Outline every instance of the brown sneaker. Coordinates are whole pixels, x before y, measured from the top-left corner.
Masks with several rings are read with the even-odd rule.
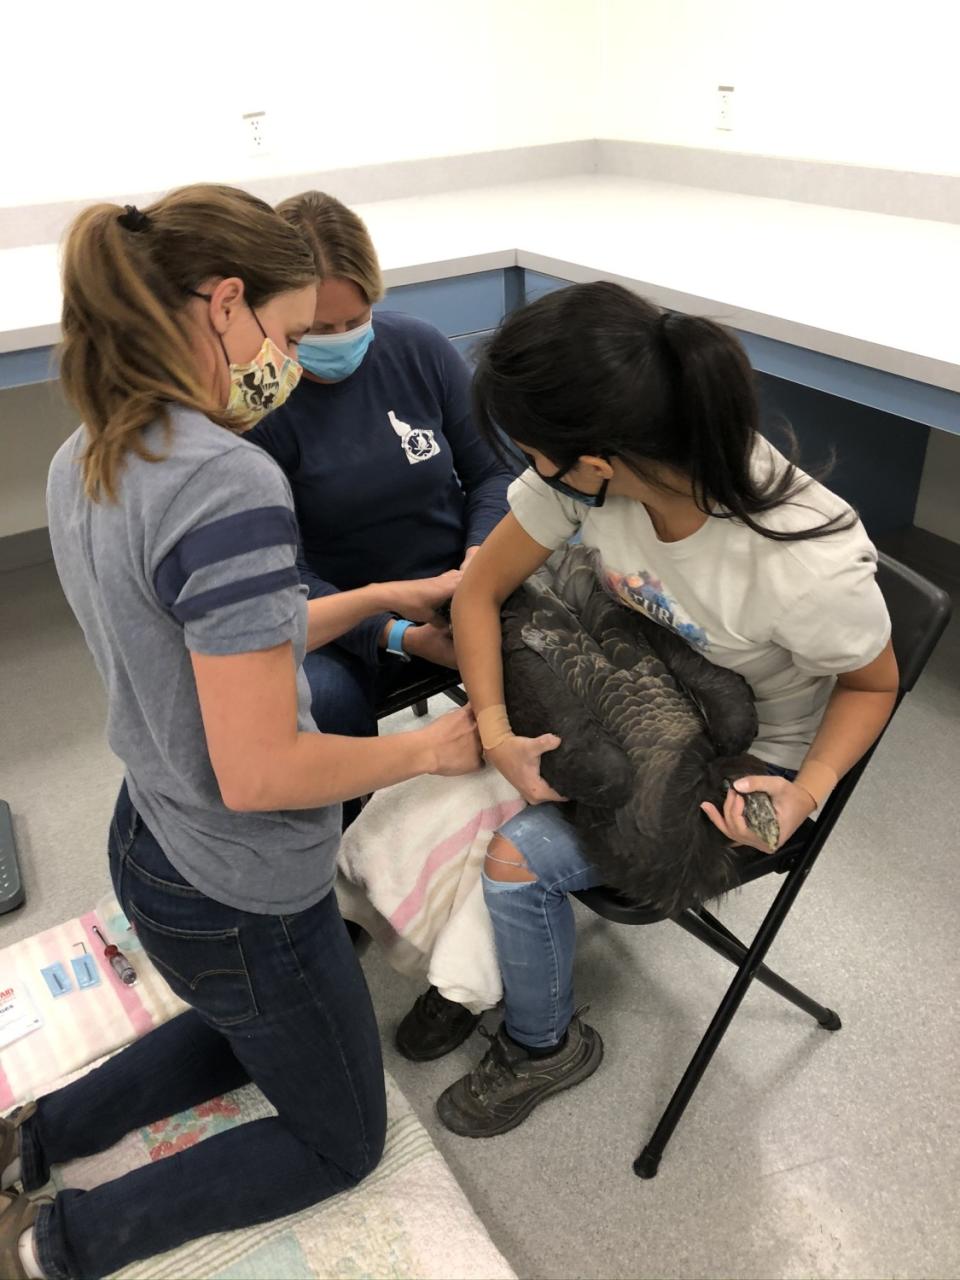
[[[438,1099],[437,1110],[442,1123],[455,1134],[468,1137],[496,1136],[517,1127],[543,1100],[588,1078],[599,1066],[603,1056],[603,1045],[599,1034],[575,1014],[569,1026],[566,1040],[560,1049],[548,1056],[533,1057],[507,1037],[503,1025],[493,1035],[481,1027],[480,1031],[490,1042],[490,1049],[475,1069],[448,1088]]]
[[[36,1113],[36,1102],[30,1102],[19,1107],[6,1118],[0,1118],[0,1177],[7,1167],[20,1157],[19,1129],[24,1122]]]
[[[20,1260],[19,1249],[20,1237],[35,1221],[40,1203],[49,1202],[32,1200],[26,1195],[7,1191],[0,1193],[0,1276],[5,1280],[27,1280],[27,1274]]]

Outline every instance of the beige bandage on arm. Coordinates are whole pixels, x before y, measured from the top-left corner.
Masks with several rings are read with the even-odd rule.
[[[493,750],[509,737],[513,736],[506,709],[505,704],[498,704],[482,710],[476,713],[476,722],[480,738],[484,751]]]
[[[821,808],[839,781],[839,776],[832,767],[821,761],[807,759],[802,765],[795,779],[795,784],[805,791],[813,800],[817,809]]]

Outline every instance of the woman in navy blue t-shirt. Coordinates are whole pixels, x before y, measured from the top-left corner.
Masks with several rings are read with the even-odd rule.
[[[314,251],[320,279],[314,324],[298,348],[305,375],[291,398],[247,436],[275,457],[291,481],[302,541],[301,572],[312,597],[357,588],[376,581],[435,577],[450,572],[451,593],[464,563],[507,511],[506,488],[512,477],[477,434],[470,419],[468,370],[451,342],[429,324],[401,313],[371,310],[384,291],[375,250],[362,220],[332,196],[310,191],[282,202],[277,211],[304,236]],[[313,714],[320,730],[360,736],[376,734],[376,701],[413,674],[402,658],[456,667],[450,633],[433,625],[405,626],[387,614],[367,620],[332,644],[307,655],[303,665],[311,686]]]

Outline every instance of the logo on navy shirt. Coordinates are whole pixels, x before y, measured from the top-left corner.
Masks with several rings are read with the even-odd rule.
[[[413,427],[397,418],[395,411],[389,410],[388,418],[394,431],[399,438],[408,462],[414,464],[430,459],[439,454],[440,449],[433,430]]]

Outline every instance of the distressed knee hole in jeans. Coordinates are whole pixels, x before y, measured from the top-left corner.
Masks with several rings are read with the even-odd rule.
[[[491,878],[484,870],[482,877],[484,892],[500,893],[505,891],[509,892],[525,888],[537,882],[533,880],[519,880],[509,881]]]
[[[521,851],[509,841],[498,835],[492,840],[485,857],[483,872],[485,881],[496,885],[505,884],[510,885],[535,883],[537,879],[536,875],[529,867]]]

